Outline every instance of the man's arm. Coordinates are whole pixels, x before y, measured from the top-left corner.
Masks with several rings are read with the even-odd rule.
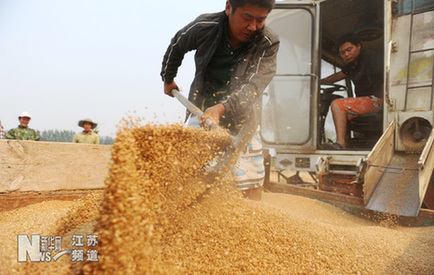
[[[337,82],[346,78],[347,76],[346,74],[341,71],[336,73],[335,73],[325,78],[321,79],[321,83],[324,84],[331,84]]]
[[[14,129],[12,129],[8,131],[6,135],[6,138],[9,139],[15,139],[15,133]]]
[[[75,134],[72,141],[74,143],[78,143],[79,142],[79,138],[78,134]]]
[[[172,83],[177,74],[178,69],[181,64],[184,57],[187,52],[197,49],[198,46],[203,38],[203,33],[207,31],[208,27],[218,24],[217,22],[203,22],[200,15],[198,18],[187,25],[177,32],[171,41],[167,49],[163,59],[161,72],[160,74],[164,82],[168,84]]]
[[[38,134],[36,130],[34,130],[34,133],[35,141],[39,141],[40,140],[40,136]]]

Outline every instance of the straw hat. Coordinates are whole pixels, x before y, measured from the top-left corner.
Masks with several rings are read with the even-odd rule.
[[[87,119],[81,120],[78,122],[78,126],[85,128],[84,127],[84,123],[87,122],[91,124],[91,126],[92,124],[91,129],[95,129],[93,128],[97,127],[97,123],[95,123],[89,118],[85,118]]]

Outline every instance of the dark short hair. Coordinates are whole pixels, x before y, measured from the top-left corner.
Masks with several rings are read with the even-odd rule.
[[[349,42],[356,46],[360,44],[361,46],[361,41],[358,35],[354,33],[350,32],[343,35],[338,39],[337,44],[336,50],[337,52],[339,51],[339,47],[344,44],[344,43]]]
[[[274,8],[275,0],[229,0],[229,2],[233,8],[232,12],[233,14],[238,7],[242,7],[246,4],[249,4],[265,8],[268,8],[269,12]]]

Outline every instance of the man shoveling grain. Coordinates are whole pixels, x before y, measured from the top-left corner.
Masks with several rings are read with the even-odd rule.
[[[279,46],[279,40],[277,36],[272,30],[265,26],[265,21],[274,4],[275,0],[227,0],[224,12],[201,15],[175,34],[164,56],[161,74],[164,84],[164,93],[173,97],[171,90],[179,89],[174,79],[185,54],[192,50],[196,50],[195,58],[196,70],[195,77],[190,88],[189,99],[205,113],[200,119],[191,116],[188,125],[194,127],[203,126],[205,120],[209,118],[219,125],[229,130],[233,134],[237,133],[243,124],[249,119],[254,119],[263,91],[274,76],[276,68],[276,58]],[[238,189],[243,191],[244,196],[252,199],[261,200],[264,175],[262,148],[258,127],[257,131],[250,142],[246,151],[241,153],[236,166],[232,172],[235,179],[235,184]]]

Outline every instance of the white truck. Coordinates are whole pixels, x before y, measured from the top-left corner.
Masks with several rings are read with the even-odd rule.
[[[434,209],[434,130],[434,96],[433,81],[434,47],[434,0],[325,0],[321,1],[305,0],[276,0],[276,6],[267,19],[267,23],[280,37],[281,44],[277,59],[277,73],[264,93],[262,104],[261,132],[264,148],[273,153],[272,161],[267,163],[265,187],[271,191],[288,192],[360,205],[368,209],[403,216],[418,216],[420,209]],[[350,142],[349,148],[342,150],[325,149],[324,144],[334,139],[334,127],[328,111],[330,98],[354,96],[352,81],[347,80],[335,85],[321,85],[319,80],[339,70],[345,65],[336,50],[336,43],[339,37],[348,32],[356,32],[362,41],[362,47],[377,51],[384,60],[384,107],[379,113],[362,116],[348,123]],[[296,175],[290,178],[284,183],[269,180],[270,170],[281,172],[286,170],[297,171]],[[310,173],[314,182],[309,184],[299,178],[301,170]]]

